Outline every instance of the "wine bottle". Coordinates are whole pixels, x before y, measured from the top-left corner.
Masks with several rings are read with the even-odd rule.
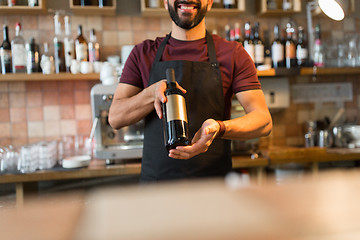
[[[27,57],[27,72],[28,74],[36,72],[39,72],[40,65],[39,46],[35,43],[35,39],[33,38],[31,38],[29,43],[27,45],[26,43]]]
[[[306,45],[304,33],[304,29],[300,26],[298,29],[298,42],[296,48],[296,53],[297,65],[300,66],[305,66],[307,62],[308,52],[307,46]]]
[[[64,44],[62,37],[61,24],[59,21],[59,15],[55,13],[54,20],[55,35],[53,40],[54,44],[54,55],[55,71],[56,73],[65,72],[66,70],[65,63]]]
[[[325,64],[324,59],[324,55],[322,43],[321,38],[321,29],[319,24],[318,23],[315,27],[315,37],[314,54],[314,65],[318,67],[324,67]]]
[[[8,26],[4,25],[3,28],[3,41],[0,47],[0,51],[1,67],[2,74],[10,73],[12,69],[11,64],[12,59],[11,54],[11,44],[8,37]]]
[[[82,25],[79,25],[78,28],[78,35],[76,39],[75,40],[75,48],[76,60],[81,61],[87,61],[88,59],[88,46],[87,42],[83,36],[82,29]]]
[[[274,39],[271,48],[272,64],[274,68],[284,67],[284,45],[280,38],[279,24],[278,26],[277,23],[274,27]]]
[[[288,69],[296,66],[296,47],[295,43],[293,39],[293,35],[294,29],[289,22],[287,25],[286,31],[287,33],[287,39],[285,45],[285,64]]]
[[[101,60],[100,59],[100,47],[98,42],[97,41],[95,31],[94,29],[91,29],[90,34],[90,40],[88,44],[89,60],[89,62],[93,62]]]
[[[255,52],[254,56],[255,56],[254,60],[255,64],[256,67],[264,64],[264,44],[260,37],[259,28],[259,22],[257,22],[255,23],[254,34],[254,46]]]
[[[190,141],[187,115],[185,98],[183,92],[177,87],[175,79],[175,73],[174,69],[170,68],[166,70],[167,84],[167,88],[165,92],[165,96],[167,97],[167,101],[163,105],[163,114],[164,134],[164,138],[165,146],[168,151],[177,147],[178,146],[183,146],[190,145],[191,141]]]
[[[16,35],[13,39],[11,43],[12,55],[12,72],[15,73],[26,73],[27,71],[26,67],[27,63],[27,55],[25,45],[25,41],[21,34],[21,24],[18,22],[15,27],[16,31]]]
[[[252,39],[251,38],[251,27],[249,22],[246,22],[245,25],[244,29],[245,33],[244,42],[244,47],[246,51],[250,56],[253,61],[255,60],[255,46]]]
[[[241,44],[241,40],[240,33],[241,35],[240,24],[238,22],[236,22],[234,27],[235,29],[234,28],[235,34],[235,41],[240,42]]]

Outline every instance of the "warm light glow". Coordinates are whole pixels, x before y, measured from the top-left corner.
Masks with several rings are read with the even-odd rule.
[[[326,15],[335,20],[339,21],[343,19],[345,15],[344,11],[337,1],[335,0],[319,0],[319,5],[321,9]]]

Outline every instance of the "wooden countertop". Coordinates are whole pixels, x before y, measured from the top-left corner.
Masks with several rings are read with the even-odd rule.
[[[312,163],[338,161],[356,160],[360,160],[360,149],[329,149],[316,147],[310,148],[290,148],[273,148],[267,151],[264,151],[261,157],[253,159],[249,156],[233,156],[233,168],[248,168],[265,167],[278,164],[297,163]],[[104,160],[97,160],[95,159],[91,161],[90,166],[86,168],[74,169],[64,169],[60,167],[52,169],[23,174],[18,173],[16,174],[11,173],[1,174],[0,177],[0,183],[29,182],[55,180],[77,179],[103,177],[116,176],[128,176],[140,174],[141,168],[141,163],[133,163],[110,165],[106,165]]]
[[[192,239],[205,240],[227,239],[232,240],[239,239],[256,240],[260,239],[303,240],[360,239],[360,206],[358,201],[360,197],[359,186],[360,178],[359,171],[349,171],[324,172],[315,177],[311,176],[305,177],[299,181],[293,181],[278,185],[273,183],[268,183],[262,186],[242,185],[234,185],[219,179],[198,181],[186,181],[170,183],[123,187],[116,186],[75,195],[61,194],[52,195],[45,198],[35,198],[22,209],[0,209],[0,229],[3,239],[51,239],[64,240],[68,239],[81,240],[110,239],[155,240],[171,239],[175,240]]]

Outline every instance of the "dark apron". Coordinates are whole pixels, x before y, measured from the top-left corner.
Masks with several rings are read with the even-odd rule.
[[[225,120],[225,106],[222,81],[212,36],[207,31],[206,38],[208,49],[209,62],[196,62],[179,60],[173,61],[160,61],[164,50],[171,33],[166,37],[160,45],[151,69],[149,82],[149,86],[163,79],[166,79],[166,68],[174,68],[177,82],[188,92],[185,94],[186,104],[188,115],[189,127],[191,138],[199,130],[204,121],[210,118],[217,120]],[[209,148],[207,152],[186,160],[169,158],[164,143],[163,120],[159,118],[154,110],[145,119],[144,142],[141,176],[140,180],[143,182],[186,178],[223,176],[232,169],[230,140],[219,139],[215,139]]]

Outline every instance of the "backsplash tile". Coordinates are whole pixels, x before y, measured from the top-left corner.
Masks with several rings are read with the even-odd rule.
[[[76,135],[90,135],[92,123],[91,115],[90,94],[91,87],[99,81],[15,81],[13,82],[0,82],[0,145],[15,144],[25,144],[44,140],[59,139],[63,136]],[[121,55],[121,47],[124,45],[141,43],[144,39],[153,39],[159,36],[164,36],[171,31],[171,22],[168,17],[114,16],[71,16],[72,30],[72,37],[76,37],[79,23],[83,26],[84,37],[89,41],[89,32],[91,28],[95,28],[97,38],[101,46],[101,60],[106,60],[109,55]],[[274,127],[270,136],[261,139],[261,146],[279,145],[304,146],[303,127],[306,120],[314,120],[325,115],[333,115],[339,107],[335,104],[324,104],[323,112],[313,104],[295,104],[291,101],[289,108],[271,113],[274,121]],[[23,35],[28,43],[29,37],[34,37],[39,45],[42,52],[44,42],[49,42],[49,53],[53,53],[53,43],[54,28],[52,15],[27,16],[13,15],[7,15],[0,18],[0,25],[5,22],[9,27],[10,40],[15,36],[14,26],[16,22],[21,21],[23,25]],[[360,116],[360,86],[357,75],[340,76],[331,76],[317,77],[316,82],[340,82],[349,81],[353,83],[354,101],[344,103],[346,110],[345,119],[359,122]],[[358,16],[339,23],[322,18],[315,20],[321,24],[324,38],[332,36],[340,40],[346,35],[359,32],[360,22]],[[228,24],[232,25],[238,21],[242,27],[247,20],[253,22],[258,19],[254,16],[247,16],[246,18],[206,17],[208,30],[216,29],[220,35],[224,35],[224,26]],[[274,18],[258,18],[263,29],[272,29],[275,23],[283,24],[287,19],[281,21]],[[309,76],[289,77],[290,84],[301,83],[312,83],[313,79]],[[302,16],[295,16],[293,20],[299,25],[306,27],[306,18]],[[336,34],[330,34],[335,30]]]

